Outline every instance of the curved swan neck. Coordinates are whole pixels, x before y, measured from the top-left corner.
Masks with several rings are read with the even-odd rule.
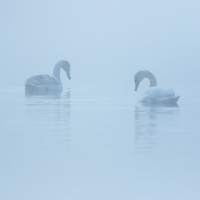
[[[53,75],[55,77],[61,82],[60,77],[60,73],[61,65],[58,63],[54,66]]]
[[[150,87],[152,87],[157,86],[157,82],[155,77],[152,73],[148,71],[144,71],[145,76],[146,74],[146,79],[147,77],[150,81]],[[144,76],[144,78],[145,78],[145,77]]]
[[[60,69],[62,68],[66,73],[69,80],[71,79],[70,72],[70,65],[68,61],[64,60],[60,60],[54,67],[53,74],[53,76],[57,78],[60,82],[61,84],[60,75]]]
[[[157,82],[155,77],[151,72],[147,71],[141,71],[137,72],[134,78],[135,84],[135,90],[136,92],[140,83],[144,78],[148,78],[150,81],[150,87],[152,87],[157,86]]]

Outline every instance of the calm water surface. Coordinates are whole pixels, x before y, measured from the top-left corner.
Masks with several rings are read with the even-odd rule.
[[[1,200],[10,200],[14,199],[27,200],[61,200],[65,199],[76,200],[123,200],[145,200],[150,199],[157,200],[169,200],[200,199],[200,88],[176,88],[181,96],[178,107],[160,107],[144,106],[136,102],[138,97],[133,90],[112,88],[103,89],[98,87],[82,88],[68,88],[59,95],[48,95],[28,96],[24,94],[24,88],[18,88],[0,88],[0,132],[1,136],[0,145],[0,176]]]

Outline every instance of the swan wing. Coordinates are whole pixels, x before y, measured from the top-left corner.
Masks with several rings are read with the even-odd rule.
[[[175,97],[175,95],[174,91],[170,88],[155,87],[151,87],[145,92],[144,96],[148,96],[148,97],[153,99],[158,98],[166,98]]]
[[[144,103],[164,103],[172,101],[176,101],[177,102],[179,98],[175,97],[175,95],[174,91],[170,88],[154,87],[150,87],[145,93],[143,97],[139,100],[139,102]]]
[[[38,76],[33,76],[27,79],[25,83],[26,84],[24,85],[29,84],[37,86],[52,85],[58,85],[62,84],[53,76],[45,75],[36,75]]]
[[[177,97],[163,98],[158,98],[154,100],[154,103],[159,104],[164,104],[171,105],[176,104],[180,97],[181,96],[175,96]]]

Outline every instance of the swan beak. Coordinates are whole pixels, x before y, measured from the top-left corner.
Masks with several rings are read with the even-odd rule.
[[[140,83],[135,83],[135,91],[137,91],[139,84]]]
[[[71,80],[71,77],[69,72],[66,73],[69,80]]]

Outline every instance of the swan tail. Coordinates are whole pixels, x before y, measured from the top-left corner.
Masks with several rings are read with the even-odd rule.
[[[177,97],[165,98],[160,98],[154,99],[154,103],[161,104],[173,105],[177,104],[178,100],[179,100],[180,96],[175,96]]]

